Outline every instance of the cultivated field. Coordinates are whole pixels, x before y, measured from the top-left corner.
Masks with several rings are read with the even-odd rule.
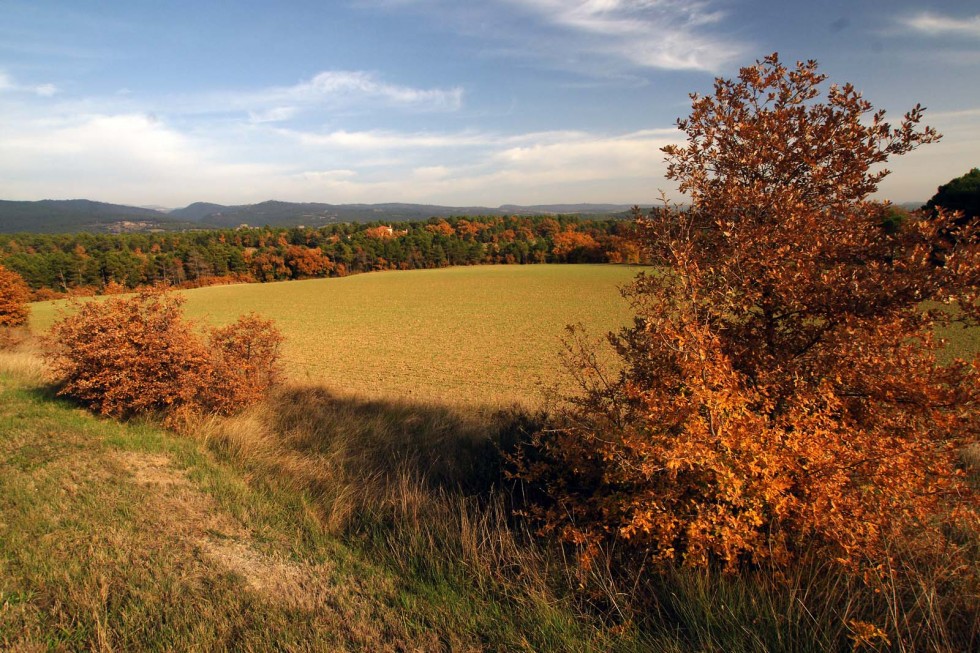
[[[286,335],[284,356],[289,374],[297,380],[322,383],[333,390],[355,393],[361,397],[431,401],[454,404],[505,404],[540,405],[548,388],[565,380],[558,361],[565,324],[583,323],[596,337],[627,324],[632,312],[617,290],[637,275],[637,267],[602,265],[541,265],[537,266],[486,266],[365,274],[343,278],[214,287],[185,291],[187,316],[218,324],[228,323],[243,312],[253,311],[274,319]],[[55,320],[61,301],[33,305],[31,328],[44,331]]]

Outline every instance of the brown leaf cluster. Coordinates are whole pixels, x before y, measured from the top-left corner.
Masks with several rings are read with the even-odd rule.
[[[252,314],[222,328],[211,329],[204,340],[182,316],[182,296],[160,289],[148,289],[132,297],[112,297],[102,301],[89,301],[76,306],[77,310],[54,325],[49,335],[47,356],[55,373],[63,380],[59,394],[71,396],[103,414],[126,418],[144,414],[157,414],[176,421],[195,413],[228,414],[260,399],[279,378],[279,353],[282,337],[272,322]]]
[[[866,200],[887,172],[874,166],[938,138],[934,129],[918,127],[922,111],[917,106],[894,127],[850,86],[831,86],[824,97],[814,61],[785,68],[775,55],[742,70],[737,80],[717,80],[712,96],[694,97],[691,117],[677,122],[687,136],[687,145],[666,147],[668,174],[693,201],[689,211],[666,205],[639,220],[640,246],[664,266],[661,272],[641,275],[627,293],[638,313],[634,326],[611,338],[625,365],[618,377],[599,370],[592,347],[577,340],[570,345],[569,361],[583,389],[553,429],[540,433],[520,461],[522,476],[543,493],[534,510],[545,528],[591,552],[610,540],[659,560],[738,568],[744,564],[787,563],[814,546],[846,565],[872,568],[885,562],[895,538],[921,551],[950,544],[950,533],[977,526],[977,497],[959,469],[957,453],[980,434],[978,360],[943,362],[933,330],[956,320],[977,324],[980,259],[976,238],[962,238],[937,260],[937,248],[955,216],[914,217],[884,229],[888,207]]]

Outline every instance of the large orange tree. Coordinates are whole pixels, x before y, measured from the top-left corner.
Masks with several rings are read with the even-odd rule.
[[[694,97],[691,116],[678,122],[687,143],[666,147],[667,174],[691,200],[687,210],[667,205],[639,218],[640,245],[661,265],[658,272],[641,275],[627,292],[637,312],[634,326],[611,338],[624,363],[621,374],[603,374],[588,347],[570,346],[570,359],[583,389],[553,427],[539,434],[521,459],[522,475],[542,491],[535,511],[546,529],[582,546],[587,556],[610,539],[658,559],[725,566],[790,562],[805,548],[820,547],[844,563],[878,565],[894,537],[921,547],[942,537],[951,518],[961,527],[975,517],[972,494],[957,466],[957,450],[978,435],[977,361],[944,361],[934,329],[955,320],[975,323],[977,317],[978,255],[975,239],[961,238],[938,264],[934,256],[937,233],[951,224],[952,216],[890,223],[888,206],[868,200],[887,171],[878,165],[940,137],[933,129],[919,126],[923,111],[917,106],[893,126],[849,85],[826,87],[814,61],[787,67],[774,55],[741,70],[736,80],[717,79],[712,94]]]

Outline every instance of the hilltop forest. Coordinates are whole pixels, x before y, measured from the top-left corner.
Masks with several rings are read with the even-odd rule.
[[[21,275],[39,300],[70,292],[111,292],[160,283],[188,287],[230,282],[258,282],[346,275],[361,272],[396,269],[416,269],[481,264],[580,263],[641,263],[639,249],[629,235],[633,222],[622,220],[588,220],[573,216],[492,216],[436,218],[421,222],[354,224],[336,224],[318,228],[249,228],[140,234],[28,234],[0,235],[0,263]]]

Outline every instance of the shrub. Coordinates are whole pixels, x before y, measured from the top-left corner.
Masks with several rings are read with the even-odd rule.
[[[851,86],[832,86],[823,102],[814,61],[787,70],[774,55],[741,71],[737,81],[717,79],[713,96],[693,96],[693,114],[677,123],[687,136],[687,146],[666,146],[668,175],[692,199],[689,211],[666,206],[640,219],[641,246],[664,267],[661,273],[640,276],[628,293],[638,313],[634,326],[611,338],[625,365],[618,377],[599,370],[591,345],[572,343],[569,361],[584,391],[518,460],[520,473],[543,497],[532,510],[545,530],[582,547],[586,561],[606,542],[657,560],[735,570],[747,564],[789,564],[806,548],[850,567],[877,570],[888,564],[892,541],[917,551],[950,542],[949,533],[976,523],[976,495],[957,468],[957,452],[980,431],[977,362],[939,363],[933,328],[952,319],[949,309],[923,310],[922,301],[957,302],[960,316],[975,323],[980,255],[965,240],[949,252],[943,268],[929,262],[933,244],[950,217],[905,220],[892,230],[880,228],[888,207],[865,200],[888,171],[873,171],[873,166],[938,138],[935,130],[916,128],[922,116],[918,106],[893,128]]]
[[[280,380],[279,355],[283,337],[272,321],[263,318],[253,313],[241,317],[235,322],[225,327],[213,329],[209,334],[213,382],[209,394],[209,401],[217,412],[229,412],[259,400]]]
[[[73,397],[103,414],[126,418],[142,414],[163,414],[169,419],[178,419],[192,413],[208,412],[229,413],[258,399],[277,378],[280,335],[271,322],[250,315],[225,328],[213,330],[207,345],[182,316],[180,295],[149,288],[132,297],[114,297],[80,304],[75,313],[64,318],[52,327],[48,340],[48,357],[55,371],[63,380],[59,394]]]
[[[23,326],[27,321],[29,310],[27,304],[30,293],[28,287],[20,276],[16,273],[7,269],[0,265],[0,328]]]

